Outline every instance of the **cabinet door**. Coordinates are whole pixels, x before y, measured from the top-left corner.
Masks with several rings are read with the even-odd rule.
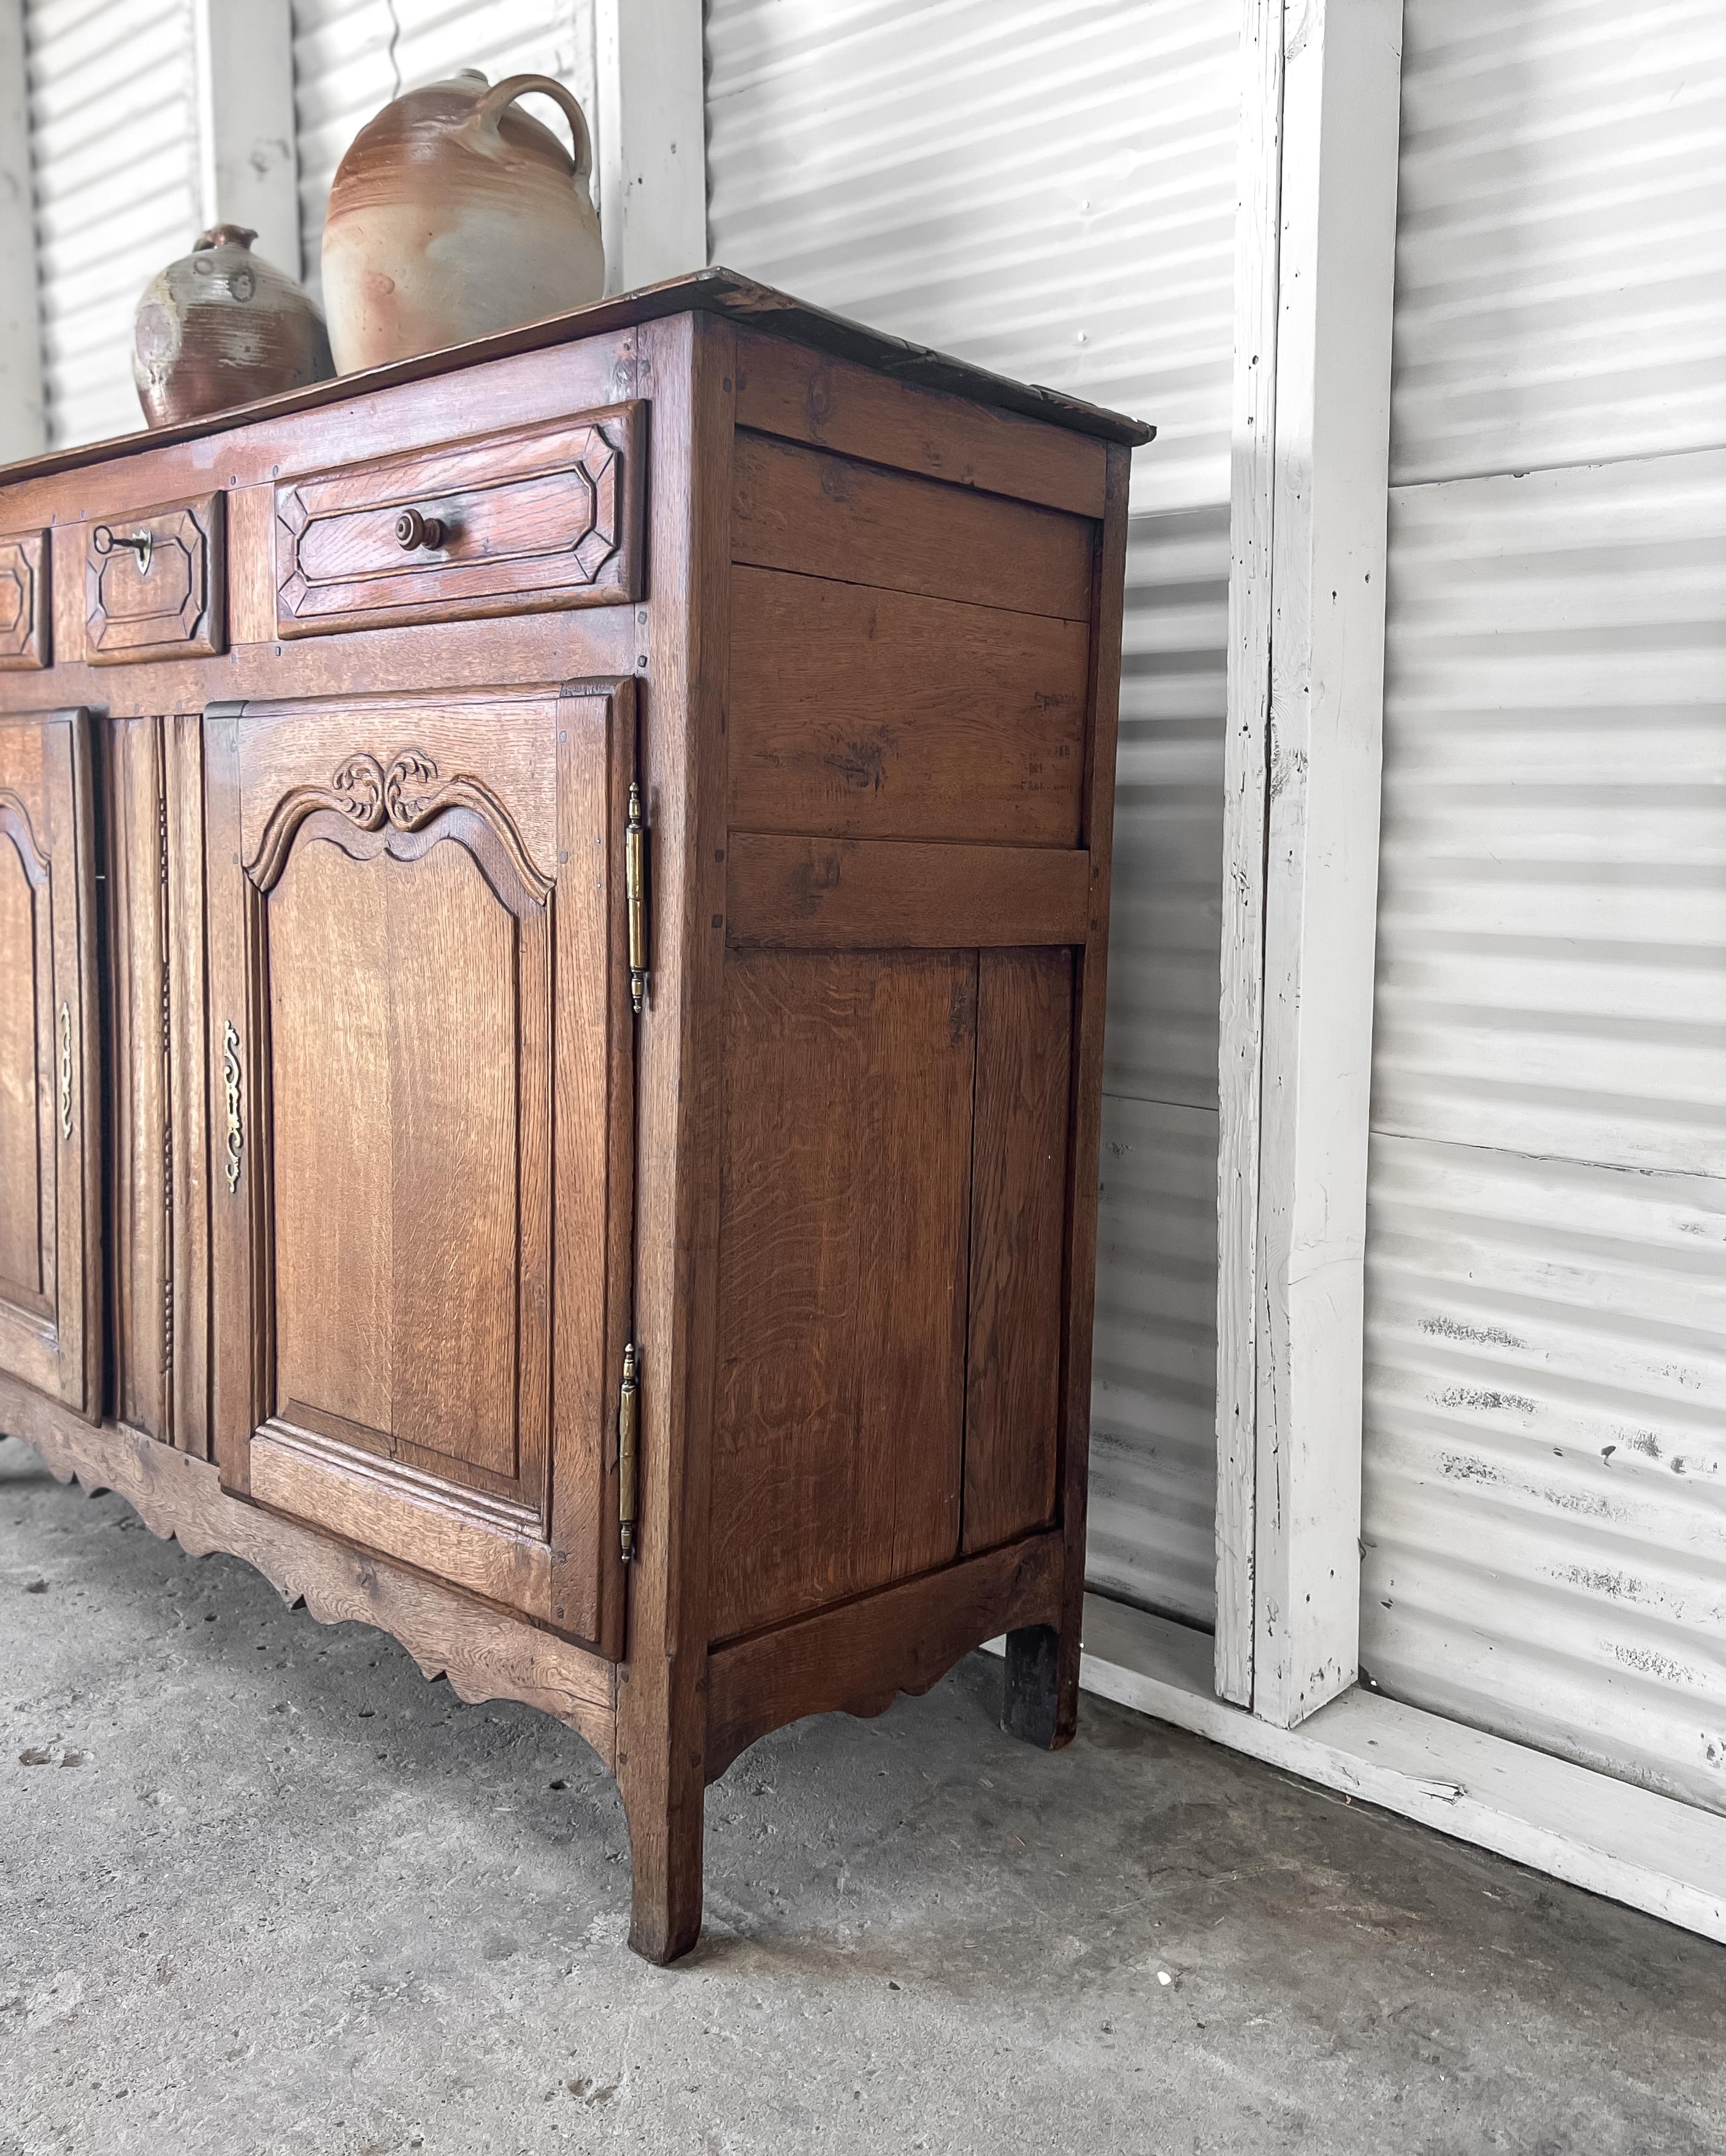
[[[633,1046],[622,852],[634,753],[633,687],[631,684],[225,708],[206,716],[216,1447],[225,1486],[615,1652],[621,1641],[614,1411],[628,1313]]]
[[[97,1031],[92,798],[88,716],[81,711],[0,719],[0,1366],[85,1415],[100,1412],[101,1343],[99,1100],[92,1082]]]

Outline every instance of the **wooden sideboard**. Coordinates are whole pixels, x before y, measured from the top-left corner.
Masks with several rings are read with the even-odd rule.
[[[1128,453],[1147,428],[959,366],[714,270],[479,343],[157,434],[54,454],[0,473],[0,1422],[65,1476],[123,1493],[157,1532],[246,1558],[319,1619],[378,1625],[465,1697],[527,1700],[577,1729],[616,1773],[633,1840],[634,1947],[665,1962],[699,1933],[703,1788],[764,1732],[819,1710],[874,1713],[1004,1631],[1007,1726],[1048,1746],[1073,1729],[1082,1577],[1100,1070]]]

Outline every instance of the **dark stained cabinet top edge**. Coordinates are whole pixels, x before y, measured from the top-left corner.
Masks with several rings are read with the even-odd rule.
[[[455,372],[479,362],[549,347],[691,311],[720,315],[915,385],[1106,441],[1136,446],[1153,439],[1155,427],[1053,390],[1027,384],[881,332],[717,265],[603,300],[573,311],[394,364],[354,373],[182,424],[54,449],[0,468],[0,487],[227,431],[260,418],[282,416],[343,401],[365,392]]]

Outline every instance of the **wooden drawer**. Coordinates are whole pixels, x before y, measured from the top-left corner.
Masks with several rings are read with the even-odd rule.
[[[634,402],[558,421],[285,481],[276,490],[277,633],[285,636],[581,606],[627,603],[639,596],[643,407]]]
[[[94,665],[212,656],[225,649],[223,495],[213,494],[147,511],[94,517],[85,527],[87,660]]]

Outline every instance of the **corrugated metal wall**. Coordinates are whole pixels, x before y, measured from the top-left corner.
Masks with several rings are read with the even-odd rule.
[[[474,66],[495,82],[512,73],[535,72],[553,75],[573,89],[597,136],[593,0],[293,0],[292,13],[304,275],[310,288],[319,290],[322,226],[331,182],[341,156],[362,126],[401,90]],[[535,117],[565,134],[565,122],[542,98],[527,106]]]
[[[1239,13],[1230,0],[711,0],[707,21],[711,243],[714,259],[919,341],[1154,419],[1161,434],[1135,465],[1125,638],[1097,1327],[1092,1572],[1098,1585],[1207,1623],[1214,1614],[1216,1039]]]
[[[1396,329],[1379,955],[1369,1239],[1363,1665],[1387,1691],[1714,1809],[1726,1809],[1726,17],[1714,0],[1652,6],[1407,0]]]
[[[187,0],[134,0],[117,9],[101,0],[23,0],[29,137],[35,211],[46,404],[50,444],[74,443],[136,429],[143,423],[131,370],[133,317],[143,290],[156,272],[187,249],[198,229],[193,27]]]

